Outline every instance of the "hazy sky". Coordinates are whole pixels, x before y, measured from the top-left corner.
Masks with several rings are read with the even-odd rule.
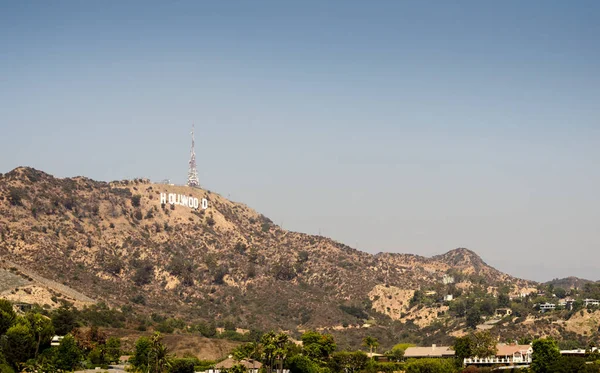
[[[25,164],[61,177],[81,175],[105,181],[137,177],[185,183],[192,122],[196,125],[199,174],[202,186],[258,210],[286,229],[324,235],[371,253],[382,251],[435,255],[462,246],[478,252],[487,263],[516,276],[537,280],[573,275],[600,280],[600,1],[249,1],[0,1],[0,173]]]

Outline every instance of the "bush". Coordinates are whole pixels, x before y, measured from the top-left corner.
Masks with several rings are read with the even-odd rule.
[[[169,369],[169,373],[194,373],[194,367],[198,360],[196,359],[185,358],[181,359],[174,359],[171,361],[171,365]]]
[[[152,264],[148,263],[144,263],[141,267],[137,268],[135,273],[133,277],[133,281],[134,281],[136,285],[141,286],[145,285],[151,282],[154,274],[154,269]]]
[[[362,309],[357,307],[351,306],[340,305],[339,307],[342,311],[351,315],[359,319],[366,319],[368,318],[368,314]]]
[[[140,194],[136,194],[131,197],[132,206],[134,207],[138,207],[140,206],[141,196]]]
[[[224,276],[227,275],[228,271],[227,267],[220,265],[216,270],[213,276],[213,282],[220,285],[224,283]]]
[[[14,372],[13,368],[6,364],[0,364],[0,373],[15,373],[15,370]]]
[[[455,371],[455,367],[453,359],[445,359],[427,358],[422,359],[417,359],[410,361],[406,365],[406,373],[450,373]]]
[[[196,327],[196,328],[201,334],[201,335],[205,337],[210,338],[214,337],[216,334],[216,327],[212,324],[207,324],[203,322],[200,322]]]
[[[26,191],[20,188],[12,187],[9,190],[8,201],[14,206],[23,206],[22,201],[24,199],[28,196],[27,195]]]
[[[305,356],[301,355],[295,355],[288,359],[287,362],[290,372],[291,373],[319,373],[319,366],[309,358]]]
[[[138,294],[131,298],[131,302],[137,304],[145,305],[146,303],[145,297],[141,294]]]

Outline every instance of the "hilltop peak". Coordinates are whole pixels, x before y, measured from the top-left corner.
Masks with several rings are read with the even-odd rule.
[[[33,182],[38,180],[42,178],[54,178],[51,175],[44,172],[28,166],[18,166],[4,175],[10,179],[21,179],[26,182],[25,178]]]
[[[457,259],[459,258],[471,262],[475,261],[476,262],[484,262],[481,258],[477,253],[472,250],[465,248],[457,248],[435,257],[451,259]]]
[[[443,254],[432,257],[432,259],[442,262],[454,268],[462,270],[468,269],[469,272],[477,273],[482,275],[486,275],[490,277],[495,277],[501,275],[501,272],[490,266],[485,262],[483,260],[478,254],[471,250],[466,248],[458,248],[449,251]]]

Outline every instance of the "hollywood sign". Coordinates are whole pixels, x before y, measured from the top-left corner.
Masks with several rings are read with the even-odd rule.
[[[208,208],[208,202],[206,198],[203,198],[200,200],[197,198],[181,194],[171,193],[160,193],[160,203],[164,204],[168,203],[172,205],[178,205],[185,206],[191,208],[198,209],[200,206],[203,210]]]

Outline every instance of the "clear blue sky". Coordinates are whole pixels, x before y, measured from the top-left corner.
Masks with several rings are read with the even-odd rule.
[[[250,1],[0,1],[0,173],[25,164],[61,177],[82,175],[101,180],[145,177],[185,182],[191,123],[196,123],[199,172],[202,186],[263,212],[286,229],[325,235],[371,253],[382,251],[435,255],[457,247],[467,247],[479,253],[487,263],[514,275],[541,281],[571,275],[600,280],[600,1]]]

